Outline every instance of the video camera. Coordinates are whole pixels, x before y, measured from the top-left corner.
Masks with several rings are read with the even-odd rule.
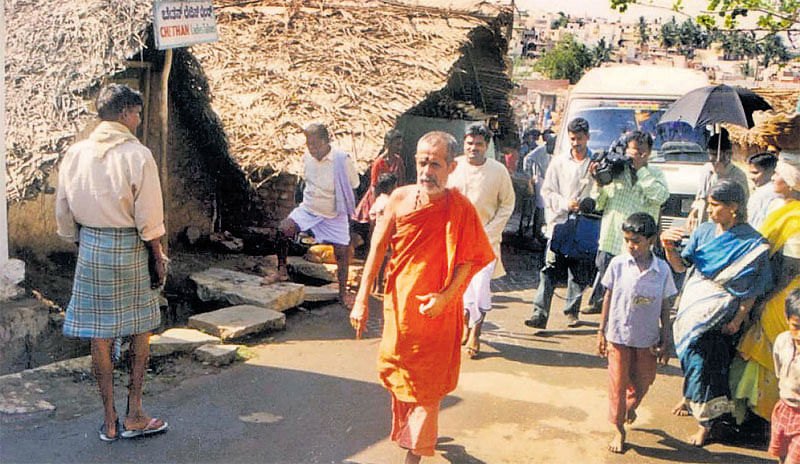
[[[615,179],[623,173],[628,166],[632,166],[632,162],[631,158],[622,153],[610,150],[611,151],[604,151],[599,157],[595,159],[597,166],[593,174],[594,179],[601,187],[609,184]]]

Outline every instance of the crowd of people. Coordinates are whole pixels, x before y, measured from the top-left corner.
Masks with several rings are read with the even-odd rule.
[[[598,157],[589,150],[590,124],[579,117],[568,123],[569,153],[553,156],[554,133],[542,133],[542,146],[526,135],[520,157],[507,157],[507,166],[486,155],[495,135],[481,122],[467,127],[463,142],[440,130],[427,133],[418,140],[414,156],[415,184],[402,157],[403,135],[395,129],[386,134],[384,146],[371,165],[369,186],[357,205],[354,191],[360,180],[351,156],[334,147],[326,125],[307,125],[303,200],[279,226],[277,280],[287,279],[286,260],[290,241],[300,232],[311,232],[317,242],[333,244],[341,303],[351,309],[350,321],[359,338],[367,326],[370,294],[381,292],[384,323],[378,358],[379,379],[391,395],[392,439],[405,449],[407,464],[433,454],[437,437],[439,402],[458,385],[462,345],[471,358],[479,355],[481,329],[492,303],[490,281],[504,274],[501,252],[502,233],[517,204],[512,175],[519,166],[526,175],[526,197],[519,205],[547,248],[527,327],[546,329],[555,286],[565,276],[568,289],[564,309],[570,327],[579,326],[583,291],[593,289],[583,313],[601,313],[596,351],[608,360],[608,417],[614,431],[608,449],[619,453],[625,449],[625,425],[636,420],[636,410],[655,378],[657,362],[666,363],[674,347],[684,374],[683,399],[671,412],[695,417],[699,426],[688,442],[702,447],[716,425],[760,417],[773,425],[769,450],[783,462],[800,462],[800,361],[796,361],[800,331],[800,154],[791,151],[759,153],[748,158],[747,175],[731,163],[732,148],[724,130],[709,141],[709,158],[687,224],[659,232],[659,214],[670,193],[662,171],[648,163],[654,140],[648,132],[633,130],[623,139],[627,165],[609,180],[600,183]],[[157,294],[165,279],[163,207],[157,169],[151,153],[133,135],[141,121],[142,97],[127,87],[112,84],[100,90],[96,105],[102,121],[87,139],[70,147],[60,168],[56,213],[59,237],[78,244],[78,265],[63,330],[67,336],[91,338],[93,367],[105,411],[99,437],[106,441],[165,432],[168,423],[143,413],[142,388],[151,332],[160,325]],[[123,422],[113,406],[113,340],[131,335],[131,371],[127,413]],[[351,253],[351,220],[369,224],[369,249],[357,295],[348,293],[347,278]],[[686,274],[680,291],[673,277]],[[673,322],[671,315],[676,294],[679,298]],[[755,190],[749,195],[748,175]]]

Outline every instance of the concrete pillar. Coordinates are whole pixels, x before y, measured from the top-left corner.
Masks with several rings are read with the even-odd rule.
[[[3,85],[0,95],[0,225],[0,301],[18,297],[24,293],[18,285],[24,278],[24,264],[21,260],[9,259],[8,248],[7,196],[6,161],[6,146],[5,141],[6,137],[5,104],[5,86]],[[0,82],[5,82],[5,47],[1,47],[0,52]],[[0,8],[0,43],[5,43],[5,10]]]

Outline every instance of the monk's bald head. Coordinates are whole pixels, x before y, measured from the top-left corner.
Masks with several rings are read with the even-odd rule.
[[[423,135],[419,140],[417,146],[417,152],[420,152],[420,146],[424,144],[434,147],[443,146],[446,154],[446,160],[448,163],[453,162],[455,158],[459,153],[460,147],[457,141],[451,134],[441,131],[432,131]]]

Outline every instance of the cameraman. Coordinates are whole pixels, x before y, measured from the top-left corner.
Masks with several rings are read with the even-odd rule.
[[[611,259],[623,250],[623,240],[622,223],[633,213],[644,212],[658,220],[661,206],[670,197],[666,179],[661,171],[648,165],[648,159],[652,150],[653,138],[648,132],[634,131],[627,138],[625,167],[609,184],[602,186],[595,184],[591,195],[596,201],[596,208],[603,211],[596,262],[597,272],[588,307],[583,310],[584,314],[600,314],[604,291],[600,282]],[[597,169],[597,163],[593,163],[589,170],[594,174]]]

